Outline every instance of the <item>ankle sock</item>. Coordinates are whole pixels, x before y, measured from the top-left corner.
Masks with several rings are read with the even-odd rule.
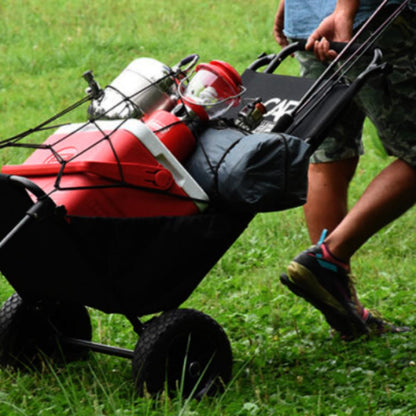
[[[348,272],[350,271],[350,266],[348,261],[347,263],[343,261],[332,254],[327,246],[324,242],[326,238],[328,233],[328,229],[323,229],[318,244],[320,247],[322,251],[322,259],[326,261],[334,264],[342,268]]]
[[[349,264],[341,260],[332,254],[326,244],[324,243],[325,242],[321,243],[320,247],[322,251],[322,258],[327,261],[331,263],[335,264],[340,267],[347,271],[350,271],[350,267]]]

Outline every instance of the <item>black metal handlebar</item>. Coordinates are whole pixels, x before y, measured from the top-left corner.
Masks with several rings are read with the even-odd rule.
[[[266,54],[259,56],[257,60],[252,63],[248,68],[255,71],[265,66],[267,67],[261,72],[268,73],[273,73],[281,63],[284,59],[296,52],[305,50],[307,40],[299,40],[290,44],[286,47],[282,49],[279,53],[275,54]],[[345,53],[345,57],[351,56],[360,51],[363,46],[362,44],[350,44],[343,42],[330,42],[330,48],[339,54],[344,51],[345,48],[348,44],[348,49]]]

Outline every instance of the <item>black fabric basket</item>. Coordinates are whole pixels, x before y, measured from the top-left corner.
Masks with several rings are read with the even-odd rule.
[[[100,218],[72,217],[67,220],[58,208],[51,213],[46,213],[43,218],[35,219],[20,229],[3,246],[0,252],[1,271],[22,298],[30,302],[59,300],[73,302],[93,307],[108,313],[120,313],[140,316],[177,307],[186,300],[199,283],[251,221],[251,216],[215,212],[179,217],[119,218]],[[1,175],[0,192],[8,198],[0,205],[0,236],[1,240],[22,219],[34,203],[23,188],[17,187]]]

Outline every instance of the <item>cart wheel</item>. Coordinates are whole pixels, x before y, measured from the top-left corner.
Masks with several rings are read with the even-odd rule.
[[[42,355],[58,360],[63,359],[67,362],[85,358],[87,354],[87,350],[69,344],[59,343],[59,334],[91,341],[92,335],[92,329],[88,312],[84,306],[75,304],[61,303],[54,304],[48,312],[38,310],[25,304],[16,292],[6,301],[0,311],[0,365],[23,366],[33,367],[40,364]]]
[[[232,352],[228,338],[221,326],[214,320],[208,316],[198,311],[190,309],[177,309],[165,313],[148,323],[135,348],[132,365],[133,369],[133,376],[139,395],[147,392],[153,395],[166,390],[170,393],[179,392],[185,397],[192,396],[198,399],[205,395],[212,395],[221,390],[231,380],[232,364]]]

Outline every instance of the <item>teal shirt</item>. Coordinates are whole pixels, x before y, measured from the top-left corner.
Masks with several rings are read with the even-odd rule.
[[[285,0],[285,26],[284,31],[286,36],[293,39],[306,39],[318,26],[323,19],[333,12],[336,4],[336,0]],[[356,27],[368,19],[375,10],[381,4],[382,0],[361,0],[359,9],[356,15],[354,26]],[[408,7],[416,12],[416,0],[410,0]],[[403,0],[391,0],[388,4],[398,4],[403,3]]]
[[[318,26],[323,19],[333,12],[336,4],[336,0],[285,0],[284,32],[287,37],[294,39],[306,39]]]

